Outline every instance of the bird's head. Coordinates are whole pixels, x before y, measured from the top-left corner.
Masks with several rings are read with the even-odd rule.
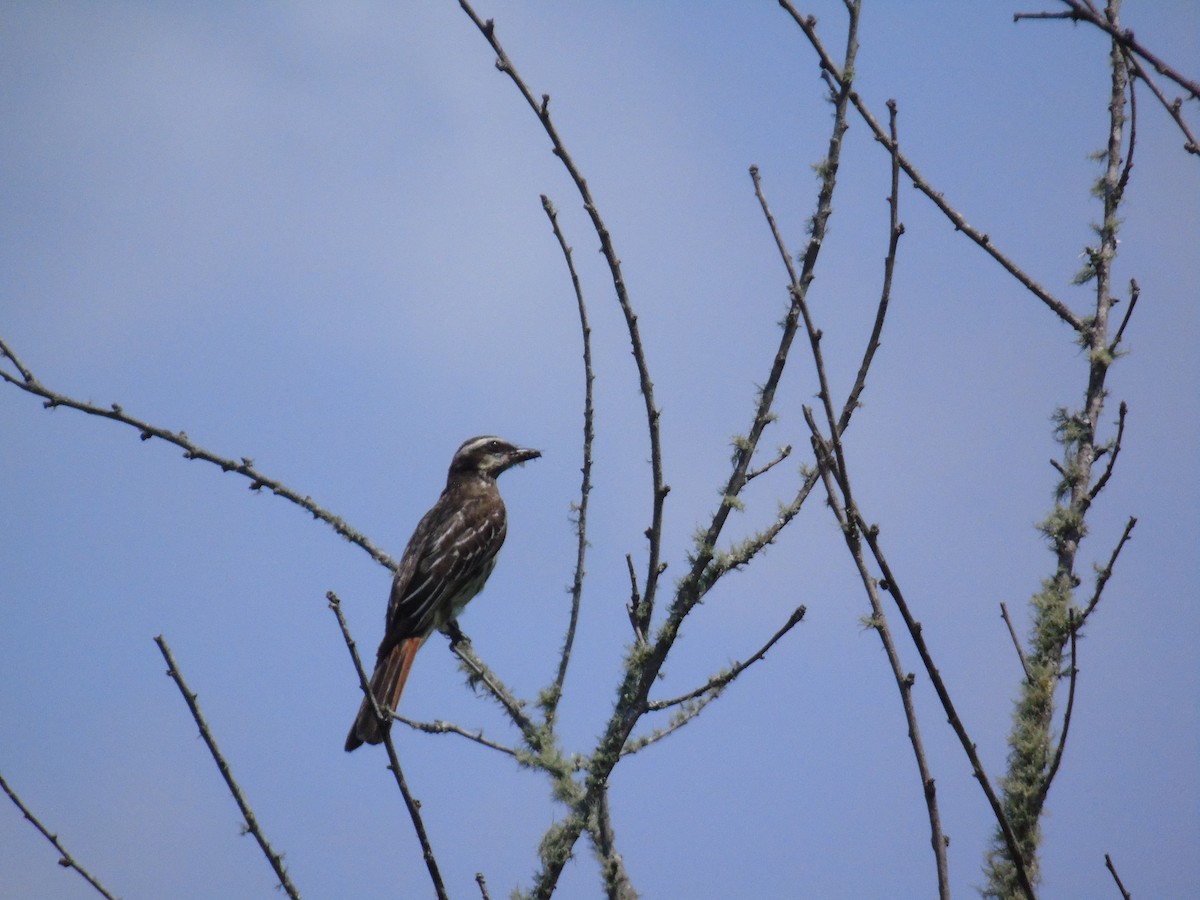
[[[485,435],[471,438],[463,443],[456,452],[451,463],[449,474],[452,478],[456,474],[480,474],[493,478],[513,466],[541,456],[540,450],[520,448],[496,436]]]

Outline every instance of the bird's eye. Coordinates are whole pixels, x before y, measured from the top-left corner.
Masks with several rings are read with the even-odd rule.
[[[498,452],[502,449],[501,442],[497,440],[491,440],[488,444],[488,450],[494,452]]]

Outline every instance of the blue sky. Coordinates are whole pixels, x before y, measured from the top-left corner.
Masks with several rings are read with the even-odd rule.
[[[0,28],[0,334],[49,387],[179,430],[221,455],[253,457],[260,468],[331,509],[395,555],[440,489],[452,450],[468,435],[494,431],[546,455],[503,479],[511,530],[498,570],[461,622],[483,658],[530,699],[554,673],[575,554],[568,516],[579,487],[582,375],[575,300],[538,196],[555,201],[584,283],[593,329],[598,430],[587,589],[561,726],[567,750],[587,751],[609,713],[627,641],[625,553],[644,560],[650,487],[643,413],[624,326],[588,221],[544,134],[457,4],[5,4]],[[267,832],[306,897],[424,896],[428,876],[381,754],[340,749],[360,696],[324,592],[337,591],[361,647],[379,638],[389,574],[298,509],[126,428],[40,403],[7,385],[0,393],[0,604],[0,771],[73,853],[122,897],[273,896],[273,874],[248,838],[151,639],[164,634]],[[787,284],[745,171],[754,162],[793,252],[802,248],[830,122],[811,48],[775,4],[481,4],[534,92],[549,92],[556,123],[592,189],[620,253],[664,418],[667,586],[719,498],[732,436],[745,430],[776,344]],[[648,896],[924,897],[936,892],[925,814],[900,708],[877,638],[858,624],[867,606],[831,516],[815,497],[758,565],[724,582],[690,619],[667,667],[660,696],[675,696],[753,651],[803,602],[808,618],[686,730],[620,765],[611,785],[615,829],[635,885]],[[1079,649],[1080,681],[1065,763],[1048,800],[1044,896],[1115,896],[1102,856],[1110,852],[1134,896],[1187,897],[1200,888],[1200,742],[1197,589],[1200,171],[1174,126],[1145,90],[1116,279],[1142,285],[1104,420],[1130,404],[1124,454],[1091,517],[1082,570],[1106,559],[1130,514],[1140,523]],[[1053,562],[1034,526],[1053,502],[1051,412],[1081,400],[1086,367],[1069,331],[907,185],[900,196],[904,234],[883,347],[847,441],[858,500],[881,534],[988,771],[999,777],[1019,669],[998,605],[1020,613]],[[1090,289],[1070,286],[1100,209],[1089,194],[1106,128],[1107,44],[1093,31],[1059,22],[1011,22],[1033,4],[868,3],[861,26],[857,89],[879,116],[896,97],[905,152],[970,221],[1078,312],[1092,304]],[[541,778],[459,738],[397,733],[451,896],[472,896],[481,870],[496,897],[529,880],[538,839],[560,813]],[[875,309],[886,242],[887,157],[852,120],[833,217],[811,296],[836,393],[848,391]],[[915,697],[942,803],[955,894],[971,896],[993,820],[923,675]],[[8,804],[0,805],[0,896],[22,898],[94,896]],[[440,637],[421,653],[403,711],[515,739],[495,706],[466,690]],[[1200,53],[1200,11],[1187,2],[1127,3],[1123,17],[1143,42],[1193,75]],[[797,345],[764,446],[808,446],[801,409],[816,392],[812,364]],[[728,536],[762,528],[800,478],[791,463],[759,480]],[[597,870],[583,842],[561,885],[564,898],[597,896]],[[812,5],[829,47],[842,47],[840,2]]]

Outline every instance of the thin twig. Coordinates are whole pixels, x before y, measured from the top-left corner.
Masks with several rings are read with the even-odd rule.
[[[721,696],[723,689],[719,688],[710,693],[685,703],[671,715],[669,724],[655,729],[646,734],[636,737],[630,737],[620,751],[622,757],[630,756],[660,741],[679,730],[694,719],[711,703]]]
[[[393,714],[392,719],[403,724],[416,731],[431,734],[457,734],[483,746],[493,749],[514,757],[519,757],[519,752],[513,748],[485,738],[482,729],[472,731],[455,724],[441,720],[436,720],[432,722],[423,722],[398,714]]]
[[[360,688],[369,701],[381,731],[391,770],[400,791],[421,847],[423,857],[433,885],[439,900],[449,900],[420,812],[420,803],[413,797],[405,779],[390,732],[389,724],[391,712],[386,713],[380,706],[370,687],[369,680],[341,609],[341,601],[333,591],[328,591],[326,597],[330,608],[335,616],[359,679]]]
[[[893,155],[891,159],[891,184],[888,198],[889,214],[889,242],[884,264],[884,275],[881,293],[872,330],[853,386],[844,405],[837,424],[837,433],[845,432],[854,411],[858,408],[859,399],[865,387],[868,372],[881,342],[880,338],[888,310],[899,241],[906,228],[899,220],[899,177],[900,169],[897,157]],[[893,145],[898,146],[897,115],[897,105],[895,99],[889,99],[887,103],[889,114],[889,132]]]
[[[767,463],[757,469],[747,471],[745,478],[746,484],[758,477],[765,474],[789,457],[792,451],[792,446],[789,444],[780,448],[776,457]]]
[[[1127,410],[1127,405],[1123,400],[1118,407],[1118,429],[1116,437],[1112,441],[1108,454],[1109,458],[1104,471],[1088,493],[1088,503],[1094,500],[1107,484],[1111,476],[1122,446]]]
[[[1086,22],[1108,33],[1120,46],[1145,60],[1160,74],[1174,82],[1190,94],[1193,99],[1200,100],[1200,83],[1184,76],[1136,40],[1133,31],[1122,27],[1077,0],[1062,0],[1075,14],[1078,19]]]
[[[481,900],[490,900],[490,896],[488,892],[485,878],[482,872],[476,872],[475,879],[481,893]]]
[[[1123,900],[1132,900],[1131,894],[1126,889],[1116,870],[1109,854],[1107,852],[1104,857],[1106,866],[1115,882],[1122,896]]]
[[[990,236],[972,227],[966,220],[941,194],[935,190],[891,139],[857,92],[851,91],[850,100],[879,143],[893,155],[916,189],[926,195],[960,231],[987,253],[1059,317],[1077,331],[1083,329],[1083,323],[1072,311],[992,244]],[[780,4],[795,20],[817,53],[823,69],[836,74],[838,70],[816,32],[815,19],[803,17],[788,0],[780,0]]]
[[[1070,11],[1062,12],[1032,12],[1026,13],[1018,12],[1013,14],[1013,19],[1014,23],[1027,19],[1032,20],[1078,20],[1078,16]]]
[[[1014,13],[1014,22],[1025,20],[1069,20],[1075,22],[1084,21],[1106,31],[1125,45],[1125,50],[1129,65],[1135,75],[1148,85],[1159,101],[1176,122],[1186,138],[1184,148],[1188,153],[1200,155],[1200,144],[1181,115],[1181,101],[1169,101],[1138,59],[1139,54],[1162,74],[1186,89],[1195,98],[1196,83],[1170,69],[1170,74],[1159,66],[1170,68],[1155,56],[1136,44],[1132,31],[1118,32],[1090,2],[1085,10],[1069,0],[1064,0],[1071,9],[1063,12]]]
[[[547,722],[552,725],[558,701],[561,696],[569,664],[581,606],[587,546],[587,516],[591,486],[592,448],[594,439],[593,372],[591,350],[591,331],[580,281],[573,262],[572,249],[567,243],[559,225],[555,208],[544,193],[541,197],[543,207],[564,257],[573,287],[580,321],[584,375],[584,412],[580,499],[575,509],[575,520],[577,540],[576,561],[571,590],[572,601],[569,622],[549,703],[546,706]]]
[[[54,847],[59,855],[58,863],[61,867],[75,870],[83,878],[100,894],[109,900],[118,900],[97,878],[79,864],[64,847],[56,834],[51,833],[29,809],[0,774],[0,787],[22,814]]]
[[[1130,77],[1127,84],[1129,113],[1128,112],[1129,133],[1125,158],[1121,173],[1115,191],[1115,199],[1118,204],[1123,197],[1133,169],[1137,135],[1138,109],[1137,105],[1136,78]],[[1134,57],[1128,52],[1125,56],[1126,67]]]
[[[1129,322],[1140,295],[1140,288],[1135,278],[1130,280],[1130,299],[1124,315],[1115,335],[1109,346],[1109,351],[1110,355],[1114,354],[1123,337],[1125,329]]]
[[[1128,520],[1121,537],[1114,549],[1107,564],[1097,574],[1095,589],[1092,597],[1080,616],[1080,625],[1085,622],[1099,603],[1103,591],[1112,574],[1117,559],[1126,542],[1130,539],[1132,532],[1137,523],[1137,518],[1131,516]]]
[[[197,697],[188,687],[165,639],[161,634],[153,638],[168,666],[167,674],[172,678],[182,695],[205,743],[217,766],[246,823],[246,831],[253,836],[280,881],[280,886],[291,899],[298,900],[300,894],[292,882],[284,864],[282,855],[274,850],[261,830],[254,813],[235,779],[229,766],[219,750],[214,737],[198,705]]]
[[[831,435],[826,443],[807,406],[803,412],[812,432],[814,449],[831,508],[834,510],[872,606],[874,624],[881,638],[900,693],[929,816],[931,841],[939,884],[939,896],[945,899],[950,895],[948,863],[945,840],[941,825],[934,780],[930,772],[911,694],[912,681],[902,667],[878,594],[878,586],[866,567],[852,510],[856,510],[840,435],[858,401],[878,341],[888,303],[897,242],[902,231],[898,221],[898,160],[894,155],[889,224],[889,249],[885,264],[885,280],[875,326],[855,385],[840,416],[835,414],[821,346],[822,335],[811,316],[806,297],[811,275],[811,261],[823,238],[833,174],[826,180],[810,229],[812,235],[798,284],[789,258],[785,260],[792,281],[791,294],[805,325],[819,386],[819,395]],[[856,34],[858,11],[856,3],[851,9],[845,64],[839,70],[829,59],[823,67],[836,84],[835,100],[837,109],[828,165],[835,174],[847,109],[854,92],[843,73],[852,70],[857,47]],[[802,19],[787,0],[780,0],[802,29],[815,36],[815,20]],[[891,144],[897,146],[895,103],[891,104]],[[767,218],[781,250],[784,244],[771,218]],[[760,186],[755,172],[756,190]]]
[[[862,548],[860,529],[854,518],[855,508],[846,505],[844,495],[839,496],[840,484],[833,476],[831,450],[820,432],[810,407],[804,406],[804,415],[811,432],[814,450],[830,507],[839,525],[871,606],[871,625],[879,635],[900,696],[908,728],[908,736],[917,765],[930,826],[930,842],[935,858],[940,900],[949,900],[950,894],[947,843],[942,829],[936,795],[936,784],[929,766],[912,696],[914,676],[904,670],[879,593],[879,583],[869,571]],[[899,591],[888,574],[888,592]]]
[[[1007,626],[1026,679],[1031,677],[1028,665],[1028,661],[1022,645],[1011,620],[1005,603],[1000,601],[1000,607],[1003,619]]]
[[[509,77],[536,115],[553,145],[553,152],[562,162],[578,191],[600,241],[601,251],[608,265],[618,301],[624,315],[645,404],[650,450],[653,494],[651,524],[646,533],[649,545],[647,571],[640,611],[643,631],[648,631],[655,601],[657,584],[663,568],[660,562],[661,550],[663,506],[670,487],[664,484],[660,427],[660,411],[655,403],[653,386],[635,312],[629,297],[618,256],[607,228],[586,182],[557,131],[549,111],[549,95],[544,93],[539,101],[518,72],[497,38],[493,19],[482,20],[467,0],[459,0],[460,5],[488,42],[497,56],[496,68]]]
[[[223,471],[243,476],[250,481],[250,489],[257,491],[267,489],[276,495],[290,501],[333,528],[335,532],[364,550],[379,563],[394,570],[395,561],[342,519],[318,505],[310,497],[302,495],[256,468],[252,459],[246,457],[236,460],[218,455],[193,442],[184,431],[174,432],[126,414],[118,403],[105,407],[74,399],[50,389],[37,380],[0,338],[0,358],[8,358],[22,375],[18,379],[0,367],[0,378],[29,393],[44,398],[44,408],[65,407],[121,423],[137,430],[144,441],[156,438],[184,449],[184,458],[205,461],[217,466]]]
[[[774,645],[804,618],[807,608],[801,604],[791,615],[781,628],[756,652],[744,662],[736,662],[729,668],[711,678],[703,685],[683,695],[667,700],[648,701],[646,711],[657,711],[680,705],[705,694],[724,689],[745,670],[763,658]]]
[[[1179,98],[1173,101],[1169,101],[1138,59],[1132,55],[1127,55],[1128,62],[1135,75],[1147,85],[1163,107],[1172,118],[1185,137],[1184,150],[1191,154],[1200,156],[1200,142],[1182,114],[1182,104]]]
[[[631,626],[638,644],[644,646],[647,642],[647,637],[643,625],[643,619],[640,613],[641,598],[636,573],[631,554],[626,554],[626,560],[630,581],[630,601],[626,606]]]
[[[856,509],[855,514],[860,532],[864,535],[874,558],[888,585],[888,592],[901,615],[947,716],[948,722],[958,738],[971,764],[974,775],[989,802],[1005,840],[1024,892],[1031,900],[1035,895],[1027,874],[1023,857],[1017,845],[1015,835],[978,755],[976,746],[970,737],[958,713],[925,641],[921,624],[915,620],[894,573],[889,566],[878,538],[878,528],[869,525]]]

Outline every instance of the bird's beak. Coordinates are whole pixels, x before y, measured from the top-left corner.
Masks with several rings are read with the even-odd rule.
[[[541,451],[534,449],[520,448],[509,454],[509,465],[519,465],[523,464],[527,461],[541,457]]]

